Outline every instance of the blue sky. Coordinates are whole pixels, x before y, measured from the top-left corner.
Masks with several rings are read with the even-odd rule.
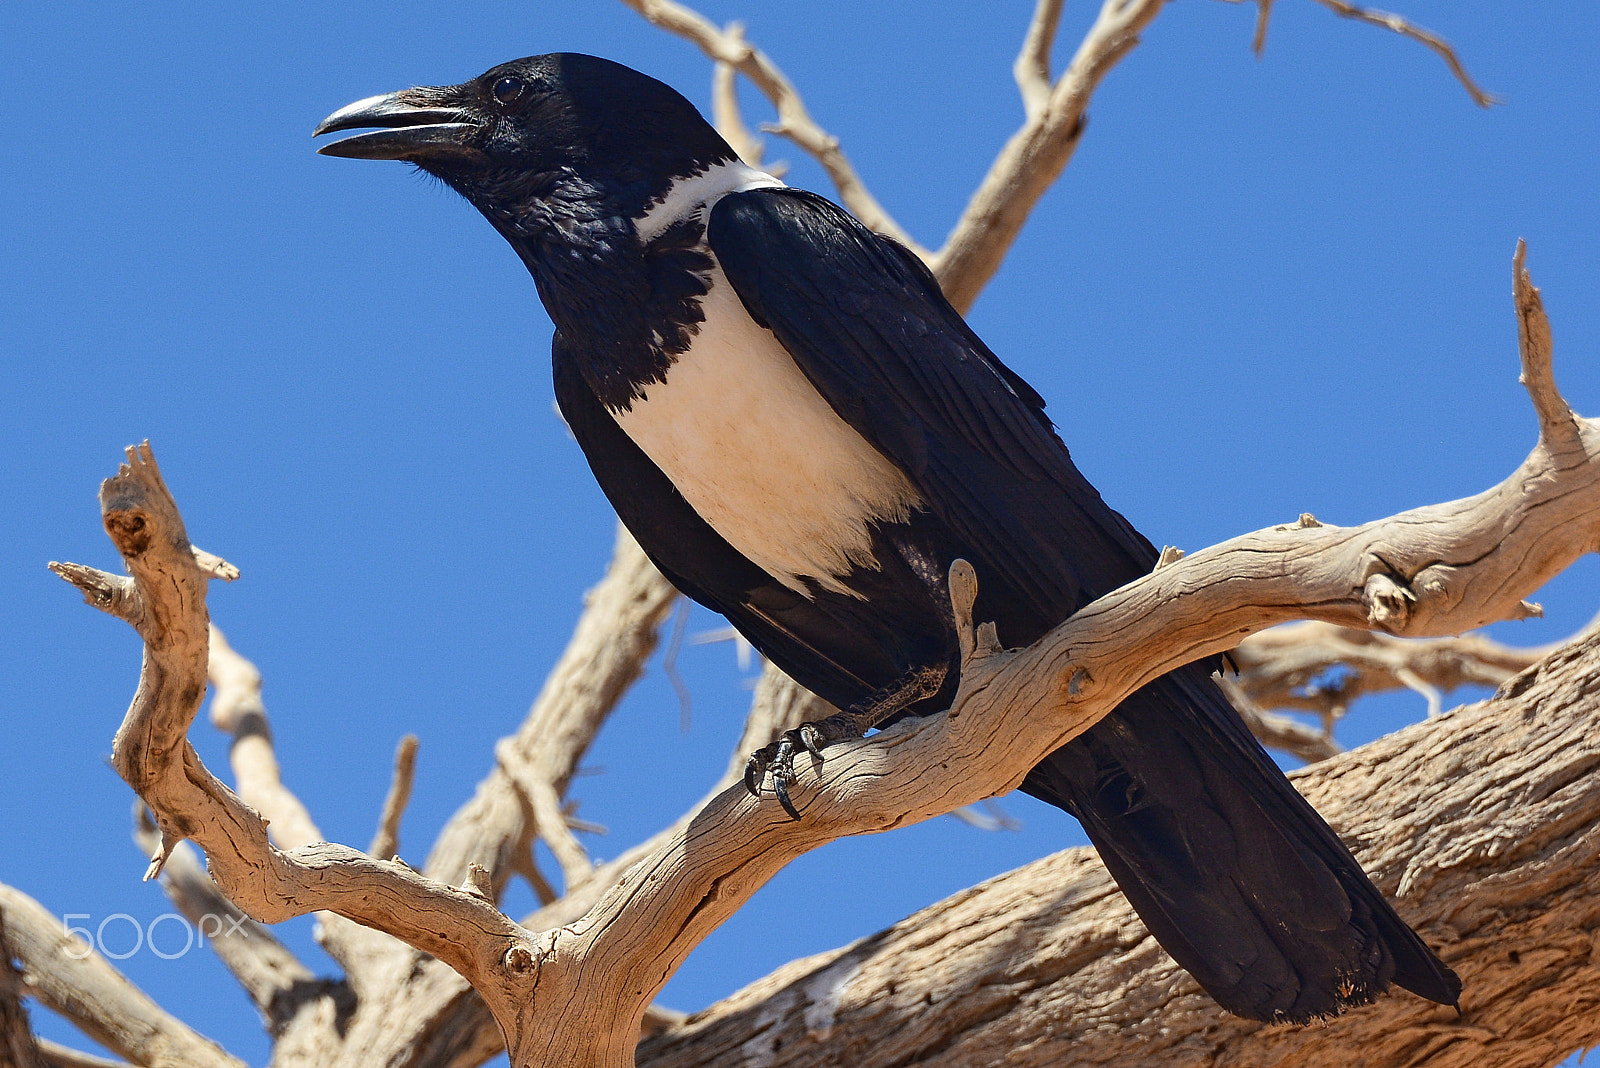
[[[151,920],[168,909],[128,840],[129,792],[104,762],[139,666],[132,630],[92,611],[43,567],[51,558],[114,566],[94,498],[127,443],[150,438],[197,542],[241,567],[242,581],[212,592],[213,617],[261,668],[287,777],[332,838],[361,845],[370,837],[399,735],[421,736],[419,775],[401,852],[417,856],[477,781],[533,696],[611,547],[612,518],[551,407],[547,320],[517,259],[468,206],[404,167],[316,157],[309,134],[317,119],[353,99],[413,84],[457,82],[509,57],[566,49],[626,61],[707,102],[710,70],[698,53],[609,0],[490,5],[4,5],[0,17],[7,147],[0,154],[0,497],[16,522],[0,545],[0,825],[7,827],[1,876],[60,912]],[[1300,0],[1279,2],[1264,60],[1249,54],[1254,8],[1191,0],[1171,5],[1097,95],[1083,147],[973,311],[972,322],[998,353],[1040,389],[1082,469],[1152,540],[1192,549],[1306,512],[1347,524],[1478,491],[1510,472],[1534,441],[1534,420],[1517,383],[1509,258],[1520,236],[1553,318],[1559,381],[1580,411],[1600,411],[1597,184],[1600,167],[1600,8],[1415,0],[1397,6],[1450,40],[1502,106],[1481,111],[1426,49]],[[717,21],[735,18],[783,65],[889,210],[924,243],[937,245],[1021,112],[1009,69],[1029,12],[1023,4],[828,2],[800,5],[721,2],[702,8]],[[693,1010],[793,957],[850,941],[970,883],[1083,839],[1063,815],[1013,797],[1022,832],[989,835],[950,820],[831,846],[796,863],[689,960],[662,998]],[[689,733],[658,664],[607,728],[573,794],[610,833],[590,847],[611,856],[683,809],[723,765],[748,693],[727,644],[683,651],[695,708]],[[204,953],[168,960],[140,951],[123,965],[165,1005],[251,1062],[268,1047],[248,1003]],[[1503,640],[1531,644],[1570,634],[1600,607],[1592,558],[1542,591],[1546,620],[1494,629]],[[1405,695],[1358,709],[1341,728],[1353,745],[1422,715],[1421,700]],[[828,189],[796,149],[771,141],[795,184]],[[304,920],[283,933],[322,968]],[[202,726],[194,742],[220,768],[225,747]],[[1090,13],[1071,5],[1062,38],[1074,44]],[[691,632],[721,625],[697,609]]]

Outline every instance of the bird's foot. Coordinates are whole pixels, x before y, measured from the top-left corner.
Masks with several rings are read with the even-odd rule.
[[[870,711],[845,711],[815,722],[807,722],[785,732],[774,742],[752,753],[746,763],[744,777],[745,785],[751,794],[759,798],[761,784],[770,773],[772,780],[773,790],[785,812],[796,821],[802,818],[788,795],[787,785],[794,780],[794,759],[802,752],[809,752],[820,760],[824,746],[832,743],[861,737],[874,721]]]
[[[898,682],[862,704],[815,722],[807,722],[785,732],[775,741],[751,754],[745,765],[744,782],[751,795],[759,798],[761,784],[770,773],[774,792],[785,812],[796,821],[802,818],[788,795],[788,785],[795,779],[794,760],[802,752],[808,752],[821,761],[823,747],[836,742],[860,738],[869,729],[896,715],[917,701],[938,693],[948,669],[938,666],[914,670]]]

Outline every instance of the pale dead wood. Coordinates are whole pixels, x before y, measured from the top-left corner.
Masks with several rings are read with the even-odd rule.
[[[406,734],[397,745],[391,783],[380,814],[379,825],[368,851],[369,855],[380,859],[393,857],[398,854],[400,843],[400,826],[414,784],[415,763],[419,742],[415,735]]]
[[[243,1064],[159,1006],[98,953],[93,947],[68,931],[61,922],[30,896],[0,883],[0,911],[4,912],[7,951],[20,963],[28,997],[71,1022],[91,1039],[132,1063],[155,1068],[243,1068]]]
[[[1268,1026],[1224,1015],[1148,936],[1090,848],[1070,849],[958,894],[856,944],[789,965],[639,1047],[640,1068],[739,1063],[747,1068],[886,1068],[913,1063],[938,1068],[996,1064],[1025,1068],[1065,1065],[1294,1068],[1481,1068],[1543,1068],[1600,1041],[1600,956],[1593,951],[1600,920],[1600,630],[1509,683],[1495,698],[1421,723],[1290,776],[1348,842],[1398,909],[1463,977],[1462,1015],[1400,992],[1316,1027]]]
[[[737,94],[737,72],[731,64],[716,60],[713,64],[712,100],[712,121],[718,132],[747,165],[759,168],[763,166],[764,144],[748,127],[744,121]],[[732,23],[724,30],[725,34],[743,37],[743,26],[739,23]]]
[[[209,629],[207,674],[214,691],[209,716],[214,727],[232,737],[229,758],[240,797],[261,813],[271,827],[271,838],[282,848],[292,848],[325,840],[306,807],[284,783],[274,749],[270,725],[262,697],[260,672],[251,661],[233,650],[220,630],[213,625]]]
[[[1452,47],[1439,36],[1412,23],[1399,15],[1360,7],[1345,0],[1316,0],[1314,1],[1342,16],[1382,27],[1402,36],[1421,43],[1439,55],[1446,63],[1454,75],[1480,107],[1489,107],[1498,102],[1494,96],[1481,89],[1470,76]]]
[[[1453,48],[1444,39],[1398,15],[1359,7],[1344,0],[1313,0],[1341,16],[1379,26],[1397,34],[1423,44],[1442,58],[1458,81],[1480,107],[1489,107],[1501,101],[1477,85]],[[1254,0],[1258,9],[1251,49],[1259,59],[1263,54],[1274,0]],[[1232,3],[1240,3],[1248,0],[1227,0]]]
[[[822,719],[836,710],[768,664],[758,682],[741,736],[733,746],[723,775],[708,793],[666,828],[598,866],[587,880],[561,897],[540,895],[542,907],[520,922],[531,930],[545,930],[577,921],[634,866],[688,826],[696,814],[719,793],[742,780],[744,764],[749,753],[775,739],[783,731],[804,722]],[[415,1064],[447,1064],[454,1068],[468,1068],[505,1049],[503,1037],[487,1007],[455,973],[431,961],[418,968],[434,986],[432,1001],[406,1001],[389,1009],[396,1029],[415,1028],[419,1012],[429,1011],[437,1022],[420,1035]],[[644,1032],[673,1015],[672,1011],[652,1004],[640,1026]],[[454,990],[449,1001],[437,997],[439,990]]]
[[[1023,100],[1026,113],[1031,117],[1042,111],[1048,103],[1053,79],[1051,68],[1051,54],[1056,38],[1064,0],[1038,0],[1013,69],[1013,73]]]
[[[223,896],[205,872],[194,850],[184,842],[171,849],[160,877],[164,892],[180,913],[206,937],[206,943],[233,976],[258,1009],[271,1034],[281,1037],[311,1002],[324,998],[339,998],[342,992],[329,983],[320,983],[312,971],[267,929],[254,921]],[[135,818],[135,841],[145,856],[151,856],[161,847],[158,832],[141,802]]]
[[[126,1062],[111,1060],[73,1049],[45,1039],[38,1039],[37,1045],[43,1059],[43,1063],[51,1068],[131,1068]]]
[[[1333,734],[1336,725],[1356,699],[1405,687],[1424,696],[1430,716],[1441,713],[1443,695],[1464,685],[1495,687],[1549,653],[1555,647],[1513,648],[1479,635],[1414,640],[1311,621],[1283,625],[1247,638],[1229,653],[1238,674],[1225,673],[1218,679],[1260,742],[1311,763],[1343,751]],[[1284,709],[1317,715],[1321,726],[1315,727],[1269,710]]]
[[[1137,45],[1141,32],[1159,13],[1165,0],[1104,0],[1097,16],[1064,71],[1039,104],[1030,107],[1026,121],[1002,148],[941,248],[929,261],[952,305],[965,312],[1000,265],[1037,202],[1065,168],[1077,146],[1091,95],[1111,69]],[[1030,40],[1040,20],[1037,16],[1029,31]]]
[[[1520,648],[1508,646],[1480,635],[1435,638],[1420,641],[1306,621],[1273,629],[1247,638],[1231,654],[1240,671],[1233,683],[1259,706],[1313,713],[1323,718],[1327,731],[1354,701],[1371,694],[1403,688],[1413,689],[1428,699],[1430,714],[1438,714],[1440,694],[1467,685],[1494,687],[1549,653],[1554,646]],[[1330,678],[1328,673],[1337,667],[1339,674]]]
[[[315,911],[333,912],[393,935],[451,965],[485,991],[498,990],[506,973],[523,970],[520,955],[529,954],[529,935],[480,896],[426,879],[406,866],[372,859],[347,847],[318,842],[282,850],[268,840],[265,821],[205,769],[185,737],[205,694],[209,623],[205,605],[206,584],[216,570],[202,570],[148,444],[127,449],[127,462],[100,489],[105,526],[133,579],[134,588],[124,596],[122,618],[131,621],[145,642],[145,657],[135,698],[113,742],[113,764],[154,813],[163,841],[149,874],[155,875],[175,843],[189,838],[206,851],[212,877],[228,898],[261,922],[274,922]],[[86,590],[94,604],[110,576],[98,577],[89,568],[58,566],[53,569]]]
[[[209,626],[206,672],[213,689],[210,716],[213,726],[231,736],[229,759],[239,799],[259,812],[272,840],[279,849],[293,849],[326,841],[307,808],[284,782],[276,755],[270,721],[262,696],[262,675],[253,663],[233,649],[219,628]],[[397,942],[334,912],[326,911],[319,916],[318,942],[342,966],[353,990],[380,988],[405,951]],[[159,836],[156,853],[146,853],[161,858]],[[375,858],[381,860],[393,855],[393,851]]]
[[[746,41],[737,24],[723,31],[701,14],[673,0],[621,0],[654,25],[696,44],[712,61],[727,64],[746,76],[768,99],[777,111],[778,123],[763,128],[787,138],[818,160],[836,186],[842,203],[868,227],[891,236],[927,259],[927,252],[900,227],[867,188],[841,149],[838,138],[817,125],[792,82],[766,54]]]
[[[536,831],[531,801],[524,788],[542,781],[558,796],[564,795],[574,771],[615,704],[637,678],[658,640],[658,627],[679,596],[619,524],[615,552],[604,579],[588,593],[582,615],[567,646],[519,729],[496,745],[497,766],[479,786],[474,797],[453,816],[435,843],[425,868],[432,877],[458,884],[474,863],[488,869],[500,888],[511,872],[522,867]],[[564,820],[553,820],[538,829],[560,840],[566,829]]]
[[[13,955],[7,944],[4,907],[0,904],[0,1068],[45,1068],[46,1063],[33,1034],[26,1008],[23,1004],[25,989],[22,976],[13,962]]]
[[[1333,736],[1331,725],[1319,730],[1286,716],[1270,712],[1257,703],[1237,679],[1224,674],[1217,676],[1218,682],[1257,740],[1265,746],[1282,750],[1307,763],[1312,763],[1336,755],[1344,750]]]

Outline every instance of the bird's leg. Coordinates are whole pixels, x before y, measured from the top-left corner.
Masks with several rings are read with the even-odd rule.
[[[889,686],[876,692],[864,701],[816,722],[807,722],[785,732],[774,742],[753,753],[747,760],[744,777],[747,788],[753,796],[760,797],[760,785],[770,771],[774,792],[787,815],[796,820],[802,818],[788,796],[787,785],[794,779],[793,760],[800,751],[809,751],[820,760],[825,746],[835,742],[860,738],[868,730],[893,718],[915,703],[938,693],[949,670],[947,665],[939,664],[913,669]]]

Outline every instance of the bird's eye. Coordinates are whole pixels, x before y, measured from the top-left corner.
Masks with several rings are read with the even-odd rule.
[[[514,76],[507,76],[497,80],[492,89],[492,94],[497,102],[503,105],[510,105],[522,96],[526,88],[526,83],[521,79]]]

